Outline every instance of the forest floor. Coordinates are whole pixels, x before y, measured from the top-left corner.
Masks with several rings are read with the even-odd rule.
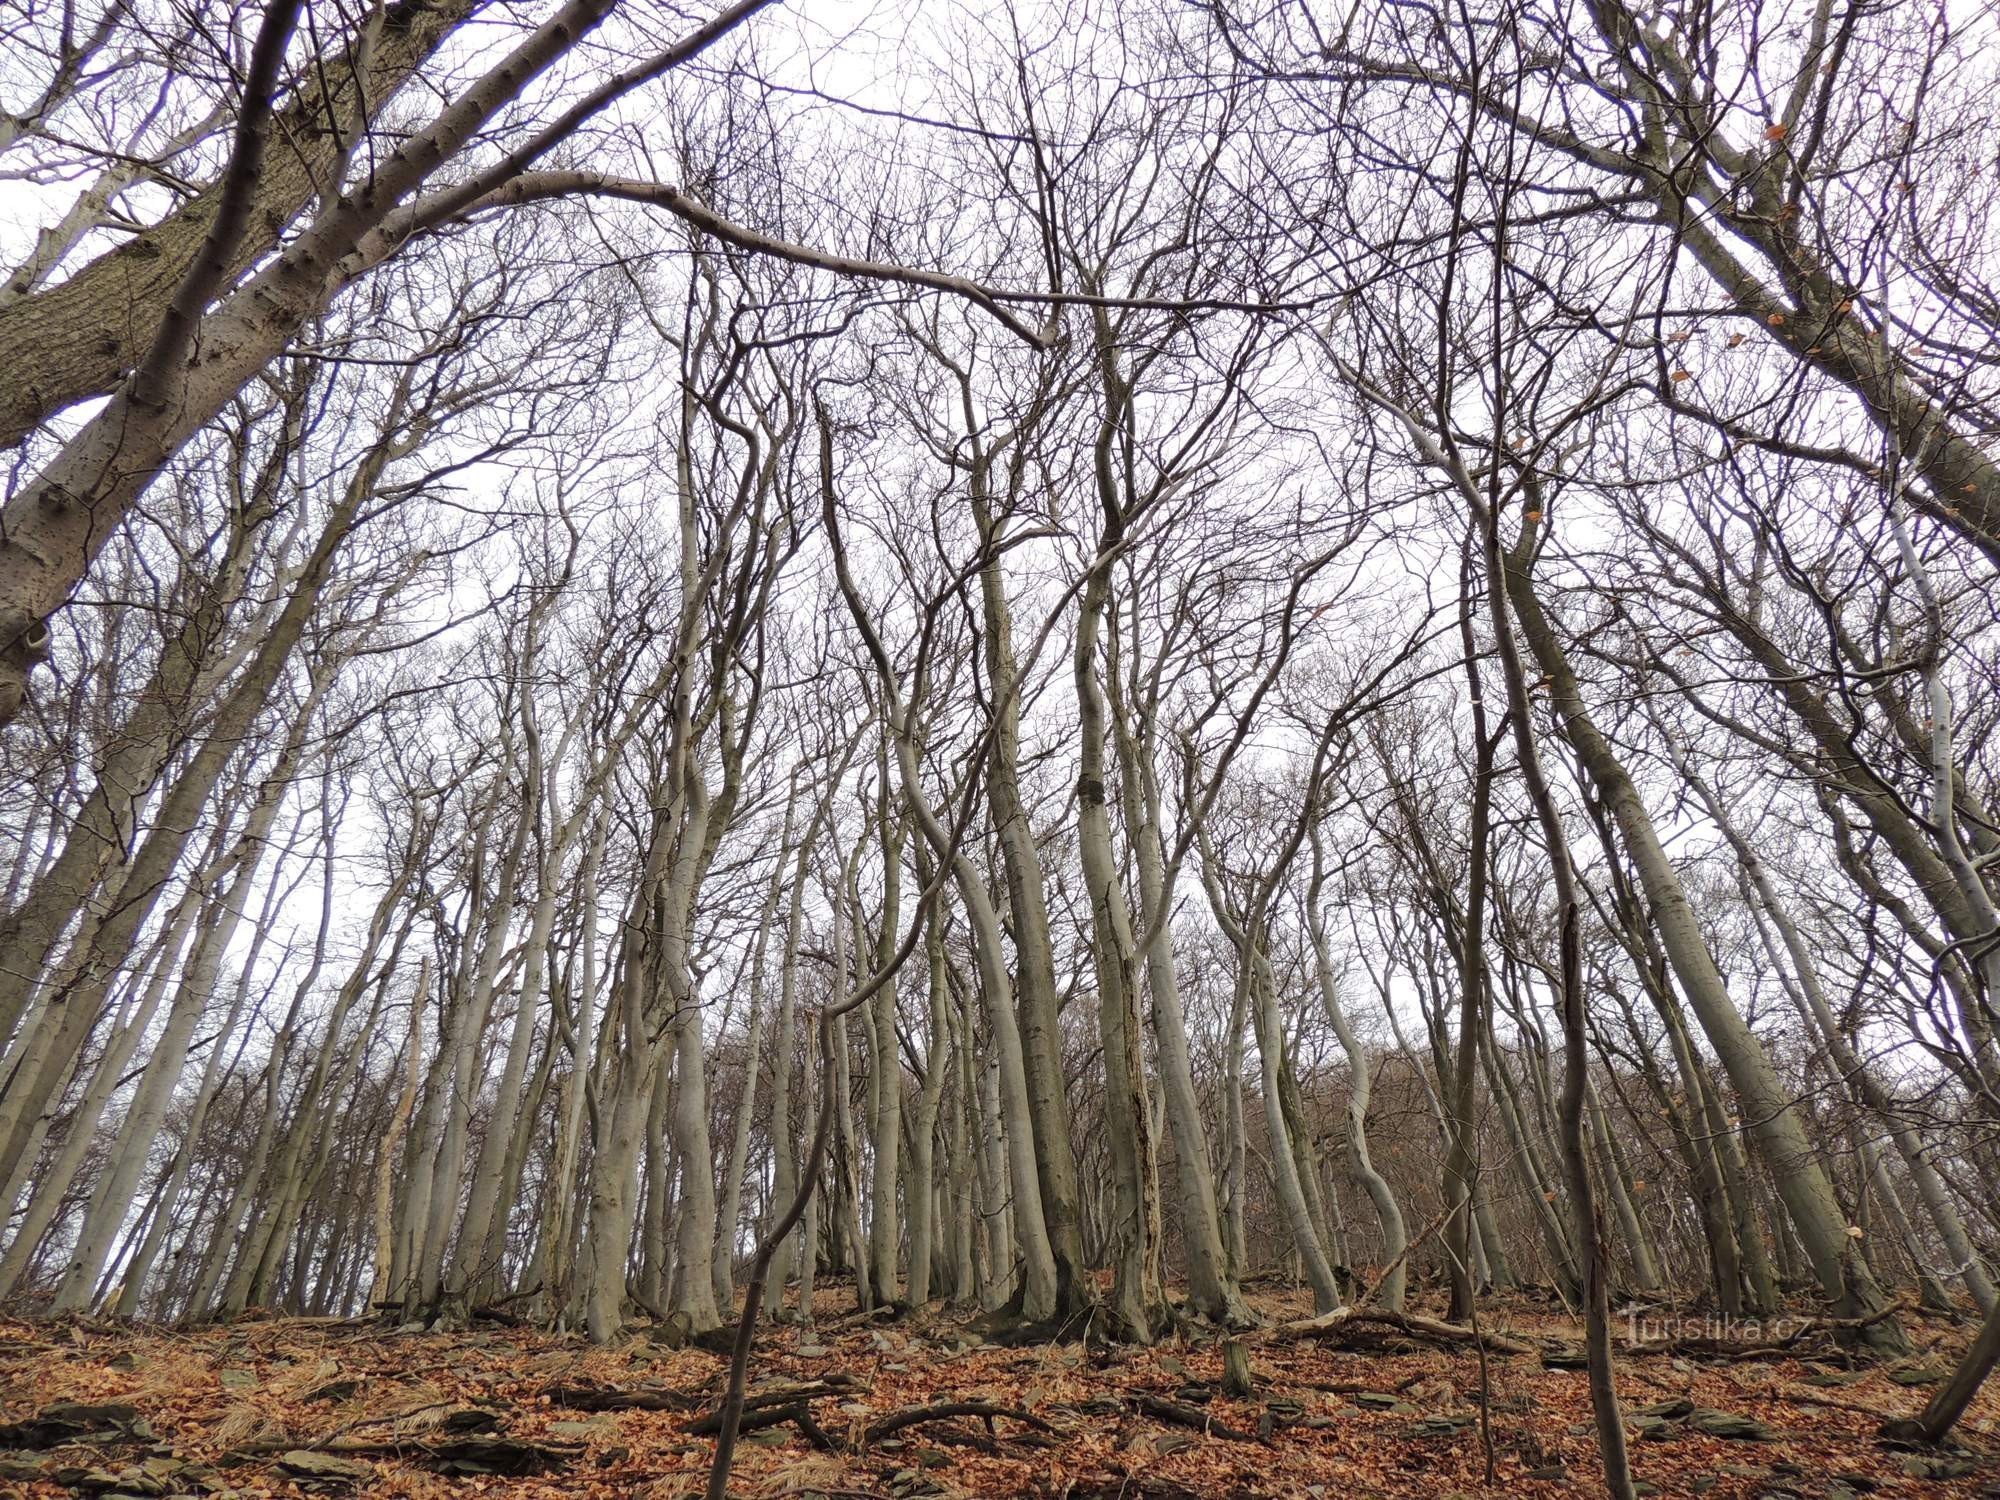
[[[1004,1347],[933,1311],[888,1321],[853,1318],[852,1289],[832,1288],[818,1299],[816,1328],[761,1326],[750,1395],[776,1423],[745,1433],[730,1492],[753,1497],[1027,1496],[1079,1500],[1186,1500],[1190,1497],[1577,1497],[1603,1493],[1583,1375],[1531,1353],[1489,1357],[1486,1390],[1495,1483],[1487,1485],[1479,1360],[1474,1350],[1356,1329],[1344,1344],[1247,1335],[1254,1389],[1246,1400],[1224,1395],[1222,1345],[1191,1337],[1141,1351],[1058,1344]],[[80,1321],[0,1322],[0,1496],[534,1496],[576,1494],[668,1500],[701,1493],[713,1446],[697,1429],[723,1382],[724,1357],[640,1335],[614,1348],[494,1323],[458,1333],[397,1332],[377,1323],[257,1317],[189,1331]],[[1717,1499],[2000,1496],[2000,1394],[1984,1392],[1966,1418],[1955,1453],[1914,1454],[1876,1441],[1884,1418],[1914,1414],[1971,1331],[1961,1323],[1911,1318],[1916,1358],[1889,1366],[1853,1360],[1819,1334],[1778,1356],[1703,1360],[1656,1353],[1619,1360],[1636,1475],[1655,1495]],[[1577,1340],[1576,1324],[1541,1304],[1508,1300],[1484,1307],[1481,1326],[1550,1352],[1560,1365]],[[889,1430],[893,1417],[945,1403],[981,1403],[1027,1415],[943,1415]],[[1272,1318],[1303,1318],[1310,1308],[1286,1293],[1254,1298]]]

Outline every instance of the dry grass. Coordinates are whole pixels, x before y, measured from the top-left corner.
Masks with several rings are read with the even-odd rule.
[[[227,1411],[214,1428],[214,1441],[225,1451],[252,1445],[276,1444],[292,1441],[292,1435],[283,1423],[259,1403],[246,1401],[236,1404]]]

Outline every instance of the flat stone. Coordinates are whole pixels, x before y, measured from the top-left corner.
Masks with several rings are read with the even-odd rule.
[[[489,1435],[456,1436],[430,1446],[427,1455],[432,1466],[446,1474],[522,1476],[541,1473],[562,1467],[575,1451],[560,1451],[536,1443]]]
[[[370,1465],[336,1456],[302,1449],[289,1451],[279,1457],[278,1466],[288,1474],[309,1483],[355,1485],[372,1480],[376,1473]]]
[[[125,1468],[113,1473],[102,1470],[91,1470],[72,1479],[71,1487],[111,1495],[131,1496],[143,1500],[151,1500],[183,1491],[189,1487],[183,1476],[187,1466],[173,1460],[152,1459],[138,1466]]]
[[[1946,1455],[1927,1455],[1913,1454],[1904,1459],[1901,1467],[1905,1474],[1917,1479],[1946,1480],[1967,1476],[1977,1471],[1978,1465],[1974,1460]]]
[[[1885,1372],[1888,1379],[1894,1383],[1907,1387],[1927,1386],[1941,1383],[1946,1377],[1948,1372],[1935,1365],[1893,1367]]]
[[[125,1403],[96,1403],[58,1402],[45,1407],[32,1419],[0,1426],[0,1447],[34,1449],[50,1448],[69,1443],[99,1443],[133,1439],[149,1442],[154,1435],[135,1407]]]
[[[1764,1442],[1773,1440],[1775,1433],[1768,1425],[1752,1417],[1705,1408],[1695,1408],[1687,1419],[1690,1426],[1705,1435],[1732,1440]]]
[[[1422,1419],[1412,1424],[1408,1430],[1408,1435],[1419,1439],[1454,1437],[1470,1425],[1470,1419],[1463,1419],[1451,1416],[1436,1416]]]
[[[1396,1395],[1382,1392],[1365,1391],[1352,1394],[1349,1398],[1355,1406],[1369,1410],[1384,1411],[1401,1414],[1414,1412],[1415,1408]]]
[[[1683,1397],[1640,1406],[1634,1408],[1640,1415],[1671,1421],[1682,1420],[1692,1415],[1696,1408],[1693,1401]]]

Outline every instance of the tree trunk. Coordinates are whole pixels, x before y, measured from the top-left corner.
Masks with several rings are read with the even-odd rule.
[[[1155,1229],[1153,1143],[1146,1104],[1134,940],[1107,809],[1104,704],[1097,680],[1096,649],[1109,594],[1109,550],[1116,547],[1119,532],[1109,527],[1100,541],[1100,557],[1086,580],[1073,653],[1073,675],[1079,706],[1078,842],[1089,916],[1088,932],[1098,993],[1098,1023],[1105,1073],[1104,1111],[1113,1193],[1107,1252],[1115,1270],[1108,1313],[1114,1337],[1149,1344],[1164,1321],[1165,1306]],[[1109,491],[1108,425],[1098,443],[1099,492]],[[1115,515],[1115,497],[1107,500],[1107,511]]]
[[[1757,1039],[1730,998],[1677,876],[1636,788],[1619,757],[1590,716],[1566,656],[1535,595],[1527,562],[1532,526],[1504,561],[1506,592],[1527,643],[1548,680],[1563,728],[1591,781],[1610,808],[1646,892],[1667,958],[1753,1123],[1751,1127],[1826,1296],[1848,1316],[1871,1317],[1886,1307],[1879,1289],[1850,1253],[1850,1242],[1829,1181],[1809,1141],[1798,1112]],[[1894,1318],[1884,1318],[1863,1329],[1867,1341],[1886,1352],[1903,1352],[1908,1346]]]
[[[1318,893],[1322,878],[1322,855],[1317,824],[1311,826],[1315,873],[1307,898],[1307,926],[1313,953],[1315,978],[1324,1010],[1347,1059],[1350,1077],[1347,1104],[1346,1154],[1350,1174],[1369,1198],[1381,1227],[1383,1263],[1390,1269],[1377,1294],[1392,1313],[1403,1311],[1407,1281],[1406,1258],[1408,1235],[1403,1216],[1389,1185],[1375,1167],[1369,1150],[1366,1122],[1372,1096],[1371,1065],[1342,1007],[1327,940],[1319,910]]]

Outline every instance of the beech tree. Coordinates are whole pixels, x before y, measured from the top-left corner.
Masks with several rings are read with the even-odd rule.
[[[1798,3],[1700,8],[1293,6],[927,16],[877,79],[864,41],[753,0],[696,14],[645,3],[150,4],[29,5],[0,64],[1,358],[0,741],[0,1299],[24,1312],[206,1320],[260,1306],[450,1328],[499,1312],[587,1335],[739,1340],[715,1485],[725,1483],[756,1321],[949,1305],[997,1336],[1153,1342],[1185,1327],[1253,1328],[1268,1275],[1321,1319],[1446,1317],[1469,1340],[1490,1298],[1542,1286],[1580,1317],[1608,1486],[1629,1495],[1612,1308],[1702,1297],[1729,1319],[1807,1307],[1883,1356],[1905,1351],[1904,1295],[1988,1321],[1917,1435],[1947,1432],[1995,1359],[2000,947],[1992,596],[1999,546],[1983,17]]]

